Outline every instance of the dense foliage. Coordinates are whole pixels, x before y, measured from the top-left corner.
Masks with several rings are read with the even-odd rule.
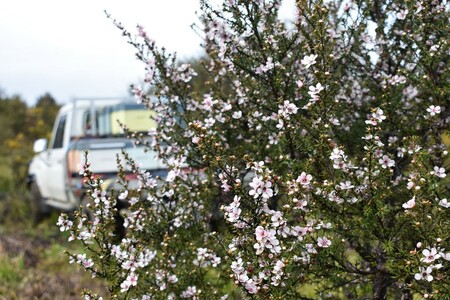
[[[32,149],[34,140],[41,138],[49,138],[55,117],[59,107],[54,98],[49,94],[45,94],[38,99],[36,105],[32,107],[28,107],[26,103],[18,96],[7,96],[0,92],[0,125],[3,129],[0,133],[0,139],[2,146],[0,149],[0,191],[10,191],[24,184],[27,173],[28,164],[33,155]]]
[[[138,101],[158,112],[158,128],[134,138],[159,154],[169,167],[167,179],[155,178],[129,158],[127,166],[120,166],[119,173],[123,175],[128,167],[139,176],[139,189],[129,189],[123,176],[124,191],[111,195],[101,189],[101,179],[90,173],[88,161],[81,170],[92,189],[94,218],[90,220],[81,214],[75,223],[62,214],[58,224],[85,244],[87,253],[71,255],[72,260],[81,264],[94,275],[108,279],[111,295],[126,299],[221,299],[239,297],[251,299],[362,298],[384,299],[388,296],[409,299],[415,294],[428,298],[445,299],[450,293],[449,192],[447,188],[448,151],[442,137],[450,122],[449,3],[443,0],[423,1],[376,0],[334,1],[297,0],[295,21],[280,20],[278,13],[281,0],[228,0],[216,8],[203,0],[200,29],[204,32],[204,48],[208,56],[203,65],[209,76],[201,91],[193,88],[197,72],[188,64],[178,64],[175,56],[157,47],[140,25],[136,36],[127,31],[119,22],[113,21],[137,51],[137,57],[144,63],[147,86],[133,88]],[[118,237],[114,231],[117,214],[115,197],[130,204],[129,211],[124,217],[125,237]],[[151,96],[145,92],[150,86],[156,94]],[[316,293],[307,295],[307,287],[316,289]]]

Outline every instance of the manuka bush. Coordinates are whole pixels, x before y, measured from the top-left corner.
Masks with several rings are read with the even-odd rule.
[[[71,254],[72,260],[81,264],[95,276],[105,278],[114,297],[130,299],[248,299],[359,298],[384,299],[388,297],[411,299],[414,295],[444,300],[450,293],[450,196],[447,187],[448,153],[442,137],[450,122],[449,2],[443,0],[417,1],[378,0],[374,1],[325,1],[297,0],[295,19],[291,22],[279,17],[280,0],[228,0],[218,7],[201,1],[202,12],[197,29],[203,33],[203,44],[207,57],[202,63],[210,78],[204,84],[205,93],[193,88],[198,71],[187,64],[179,64],[175,56],[158,47],[139,25],[135,36],[114,20],[145,66],[145,86],[133,88],[137,100],[158,113],[158,128],[145,135],[134,136],[136,141],[157,152],[169,167],[168,177],[163,180],[154,177],[125,155],[129,166],[120,166],[119,173],[129,167],[139,176],[139,189],[129,189],[123,179],[124,189],[115,195],[131,204],[123,222],[126,229],[123,239],[115,234],[116,207],[114,197],[101,190],[101,180],[91,175],[88,162],[81,171],[92,189],[94,221],[80,214],[75,225],[63,215],[58,224],[86,246],[86,254]],[[86,292],[86,298],[97,296]]]

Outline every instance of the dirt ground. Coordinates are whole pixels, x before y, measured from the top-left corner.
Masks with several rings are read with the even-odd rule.
[[[12,258],[22,255],[23,262],[22,266],[23,270],[23,278],[16,284],[6,286],[0,281],[0,299],[43,299],[62,300],[81,299],[81,291],[85,288],[105,294],[105,290],[98,281],[90,278],[90,275],[74,266],[69,268],[65,266],[61,268],[44,265],[49,263],[43,260],[41,253],[53,243],[45,238],[31,237],[21,233],[0,233],[0,259],[5,257]],[[60,270],[71,270],[69,272]]]

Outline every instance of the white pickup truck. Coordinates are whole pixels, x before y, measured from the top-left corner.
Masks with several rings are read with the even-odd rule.
[[[84,157],[84,152],[87,150],[92,172],[106,179],[116,178],[117,170],[116,156],[123,149],[136,161],[140,163],[140,167],[151,172],[155,176],[165,177],[167,170],[163,163],[156,159],[156,155],[150,151],[144,152],[143,147],[135,146],[132,140],[127,139],[122,132],[118,121],[126,124],[131,131],[146,132],[157,124],[150,118],[153,112],[146,110],[144,106],[122,99],[76,99],[61,108],[56,118],[50,142],[45,139],[35,141],[33,150],[37,153],[30,163],[28,173],[28,185],[31,192],[32,209],[35,220],[40,220],[53,208],[66,211],[77,209],[85,195],[82,175],[79,174],[79,166]]]

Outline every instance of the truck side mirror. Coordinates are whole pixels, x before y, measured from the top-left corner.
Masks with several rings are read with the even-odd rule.
[[[47,139],[43,138],[41,139],[35,140],[33,147],[33,151],[36,153],[39,153],[43,151],[47,148]]]

